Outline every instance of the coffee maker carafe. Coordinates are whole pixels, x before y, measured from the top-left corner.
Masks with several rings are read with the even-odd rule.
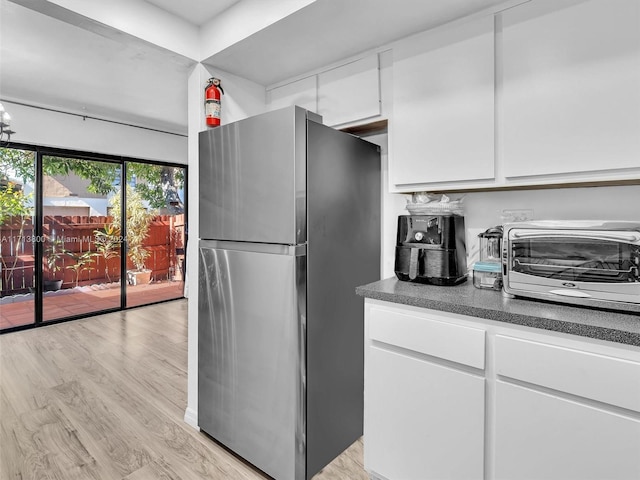
[[[439,285],[455,285],[466,281],[466,257],[464,217],[457,215],[403,215],[398,217],[397,241],[395,255],[395,272],[398,280]]]

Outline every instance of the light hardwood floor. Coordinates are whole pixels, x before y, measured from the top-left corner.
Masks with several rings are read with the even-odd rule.
[[[186,405],[187,373],[187,304],[185,299],[172,302],[0,336],[0,479],[125,480],[181,479],[234,480],[266,479],[264,475],[225,450],[206,436],[185,424],[183,418]],[[314,480],[368,480],[362,465],[362,442],[358,441],[316,476]]]

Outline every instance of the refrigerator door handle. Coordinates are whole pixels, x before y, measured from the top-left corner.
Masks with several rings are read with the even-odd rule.
[[[281,255],[296,256],[305,256],[307,252],[307,244],[301,244],[296,245],[242,242],[226,241],[212,240],[200,240],[200,248],[228,250],[247,252],[263,253]]]

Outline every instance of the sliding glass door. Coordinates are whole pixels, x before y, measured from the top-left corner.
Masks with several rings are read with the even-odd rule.
[[[113,205],[117,203],[119,207],[121,164],[46,155],[42,157],[42,219],[43,256],[42,260],[43,322],[119,308],[121,304],[120,260],[121,252],[119,211],[114,214]]]
[[[181,297],[184,289],[185,221],[184,191],[185,169],[172,166],[154,165],[135,162],[126,162],[127,191],[126,200],[127,273],[126,306],[136,306]]]
[[[0,148],[0,330],[10,328],[33,324],[35,320],[35,251],[34,210],[35,201],[34,197],[36,172],[34,152],[18,149]]]
[[[81,317],[96,313],[149,304],[183,297],[184,286],[186,241],[186,167],[131,160],[125,158],[24,145],[20,148],[0,148],[0,332]]]

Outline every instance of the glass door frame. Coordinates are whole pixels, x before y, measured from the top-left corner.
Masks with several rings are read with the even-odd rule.
[[[161,162],[117,155],[111,155],[57,148],[38,146],[11,142],[10,144],[2,147],[34,152],[35,172],[35,180],[34,184],[35,196],[33,221],[35,239],[42,239],[44,234],[44,218],[43,157],[48,156],[63,157],[91,161],[98,161],[119,164],[121,177],[120,203],[122,211],[126,213],[126,195],[127,173],[127,163],[131,162],[179,168],[184,169],[184,200],[185,232],[184,236],[185,252],[188,239],[188,165],[170,162]],[[52,320],[43,321],[43,273],[44,241],[34,241],[35,270],[34,275],[35,288],[34,323],[3,329],[0,334],[70,321],[111,312],[115,312],[175,300],[179,298],[162,300],[143,305],[127,306],[126,297],[127,268],[126,215],[121,215],[123,225],[121,225],[121,236],[126,240],[121,243],[120,256],[120,303],[119,307],[95,311]]]

